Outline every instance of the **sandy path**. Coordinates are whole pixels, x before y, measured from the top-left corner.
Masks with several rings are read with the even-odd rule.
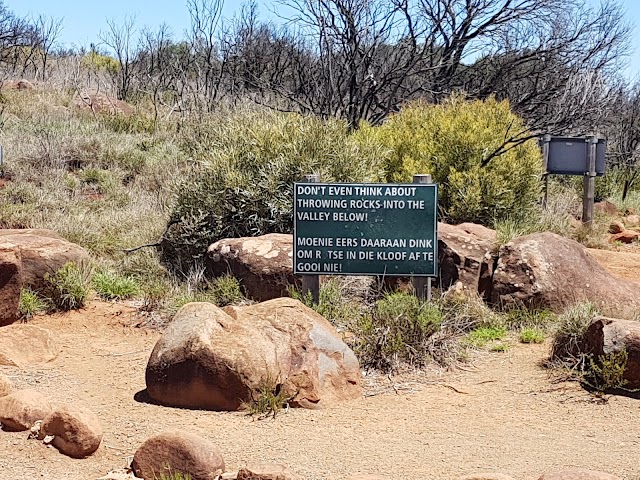
[[[180,427],[214,440],[220,447],[230,470],[252,462],[276,462],[286,464],[309,479],[342,479],[346,474],[379,473],[394,479],[454,479],[461,475],[485,470],[508,472],[517,479],[537,479],[541,473],[566,466],[580,466],[616,473],[629,480],[640,474],[640,401],[617,396],[601,406],[575,384],[554,384],[538,364],[546,356],[548,347],[515,345],[509,352],[480,355],[469,370],[397,379],[398,395],[393,389],[324,411],[291,410],[272,420],[255,421],[239,413],[221,413],[175,409],[139,403],[132,398],[144,387],[145,362],[158,336],[156,332],[130,327],[132,311],[124,306],[95,303],[82,312],[38,318],[33,323],[50,329],[63,345],[60,357],[49,365],[22,370],[0,367],[19,387],[35,387],[56,402],[82,402],[94,410],[102,420],[105,430],[104,444],[94,457],[74,461],[20,433],[0,433],[0,479],[86,480],[100,477],[111,469],[121,467],[144,439],[169,427]]]

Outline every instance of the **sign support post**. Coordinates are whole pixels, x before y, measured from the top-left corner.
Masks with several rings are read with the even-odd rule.
[[[587,138],[587,152],[588,170],[585,174],[584,178],[583,197],[583,202],[582,223],[586,226],[591,227],[593,219],[595,192],[595,178],[597,174],[596,169],[596,147],[599,139],[595,136]]]
[[[302,275],[302,295],[305,296],[310,292],[314,303],[319,304],[320,279],[319,275]],[[321,183],[321,178],[320,174],[310,174],[304,176],[305,182],[310,183]]]
[[[544,180],[544,192],[543,203],[542,205],[545,210],[547,208],[548,196],[549,175],[548,170],[549,148],[549,144],[551,140],[551,135],[546,134],[543,138],[542,148],[543,156]]]
[[[431,301],[432,293],[432,286],[431,277],[415,277],[414,275],[411,279],[414,290],[417,296],[420,300],[424,300]],[[413,176],[413,184],[432,184],[432,178],[430,174],[417,174]],[[435,247],[437,255],[437,244]]]

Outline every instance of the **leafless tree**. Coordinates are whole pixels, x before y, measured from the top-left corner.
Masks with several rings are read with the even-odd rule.
[[[136,43],[135,35],[136,37],[135,18],[129,16],[124,19],[121,25],[113,19],[107,20],[108,29],[100,33],[99,37],[102,42],[113,51],[115,57],[119,63],[119,67],[114,79],[117,93],[117,98],[121,100],[127,100],[131,94],[133,80],[135,75]]]
[[[621,171],[623,175],[623,186],[622,199],[625,200],[628,194],[640,175],[640,83],[636,82],[633,86],[623,85],[616,92],[615,99],[610,110],[610,121],[606,131],[608,139],[608,156],[610,166]]]
[[[62,20],[56,18],[40,15],[35,21],[35,28],[38,42],[36,46],[40,58],[41,68],[40,77],[42,81],[45,81],[47,77],[48,62],[53,49],[59,37],[62,30]]]
[[[195,61],[194,65],[195,73],[196,91],[201,92],[204,97],[207,110],[213,109],[220,93],[223,71],[221,67],[219,52],[219,40],[223,0],[188,0],[187,5],[191,19],[191,26],[188,40],[191,46]]]

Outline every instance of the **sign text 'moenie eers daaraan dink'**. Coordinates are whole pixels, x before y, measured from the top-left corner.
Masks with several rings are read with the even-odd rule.
[[[294,188],[294,273],[306,275],[314,274],[367,275],[437,276],[437,184],[343,184],[295,183]]]

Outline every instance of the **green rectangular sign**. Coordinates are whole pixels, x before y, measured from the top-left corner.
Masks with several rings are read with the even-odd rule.
[[[349,184],[295,183],[294,191],[294,273],[301,275],[378,275],[401,276],[437,276],[437,184]]]

